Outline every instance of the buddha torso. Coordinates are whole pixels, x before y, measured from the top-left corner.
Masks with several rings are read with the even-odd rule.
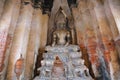
[[[61,45],[65,45],[67,41],[67,36],[69,36],[69,31],[65,30],[61,30],[63,29],[59,30],[56,30],[53,34],[56,38],[57,39],[56,44]]]

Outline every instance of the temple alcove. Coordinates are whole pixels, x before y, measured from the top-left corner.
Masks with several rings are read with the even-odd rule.
[[[70,45],[76,45],[81,49],[77,51],[82,53],[82,56],[78,59],[82,59],[86,61],[84,63],[87,68],[88,68],[90,75],[93,79],[98,80],[118,80],[120,79],[119,75],[120,75],[120,40],[120,5],[120,0],[0,0],[0,80],[17,80],[18,77],[19,79],[20,80],[33,80],[37,75],[38,77],[40,71],[36,70],[40,68],[41,66],[41,61],[44,60],[43,54],[44,56],[48,51],[45,50],[47,46],[51,46],[54,41],[57,45],[53,45],[54,49],[63,48],[65,49],[65,47],[54,47],[59,44],[65,44],[65,42],[58,41],[56,42],[59,38],[55,39],[56,35],[58,38],[58,33],[57,35],[55,31],[57,30],[56,23],[57,16],[61,11],[64,15],[64,19],[66,19],[66,26],[68,26],[64,29],[67,30],[67,34],[68,34],[65,40],[68,41],[69,45],[69,46],[67,44],[67,49],[71,49]],[[60,56],[59,59],[57,57],[58,62],[62,62],[63,64],[63,60]],[[55,34],[55,36],[53,39],[53,34]],[[74,61],[69,59],[68,59],[70,61]],[[69,54],[71,56],[72,54],[73,53]],[[74,47],[72,46],[72,47],[72,50]]]

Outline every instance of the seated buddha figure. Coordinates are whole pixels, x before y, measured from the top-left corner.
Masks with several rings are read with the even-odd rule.
[[[66,21],[67,21],[63,13],[61,11],[57,17],[57,19],[56,21],[55,19],[56,29],[53,33],[53,39],[52,46],[59,45],[61,45],[68,46],[70,42],[70,33],[66,28]]]

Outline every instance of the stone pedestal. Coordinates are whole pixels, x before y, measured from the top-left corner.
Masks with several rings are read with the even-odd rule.
[[[35,78],[34,80],[93,80],[89,74],[89,72],[88,68],[84,65],[84,60],[80,57],[82,56],[81,52],[77,52],[79,51],[79,46],[75,45],[70,45],[66,47],[65,46],[57,45],[55,47],[47,46],[45,50],[47,51],[47,53],[43,53],[43,58],[45,58],[41,61],[41,65],[43,65],[37,70],[40,70],[40,75]],[[61,69],[63,71],[61,72]],[[60,74],[62,73],[63,73],[64,74]],[[57,75],[58,74],[60,75]]]

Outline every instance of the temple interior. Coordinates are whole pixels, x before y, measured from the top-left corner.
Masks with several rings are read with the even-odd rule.
[[[0,0],[0,80],[120,80],[120,0]]]

